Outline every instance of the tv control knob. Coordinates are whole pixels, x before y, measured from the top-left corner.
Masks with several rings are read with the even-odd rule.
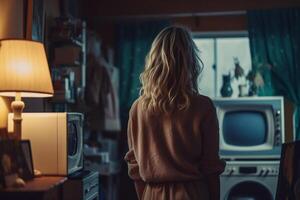
[[[228,175],[232,175],[234,172],[234,168],[229,168],[228,173]]]
[[[271,169],[270,168],[266,168],[266,170],[264,176],[266,176],[270,174],[271,173]]]
[[[281,137],[277,137],[276,140],[276,141],[281,142],[282,137],[281,139]]]
[[[276,142],[279,144],[280,144],[281,140],[280,138],[275,140],[277,141]]]
[[[270,175],[268,174],[272,173],[272,169],[271,168],[267,168],[265,174],[265,176]]]
[[[259,176],[265,176],[267,170],[265,169],[267,168],[262,168],[259,174]]]
[[[281,140],[280,138],[276,138],[276,143],[280,144]]]
[[[276,130],[276,134],[280,135],[280,129],[281,131],[280,127],[277,127]]]
[[[276,125],[276,132],[279,132],[280,130],[280,123],[276,123],[275,127]]]
[[[84,191],[86,195],[87,194],[90,192],[90,188],[86,188]]]
[[[276,112],[276,116],[279,116],[281,112],[282,111],[278,110]]]
[[[279,141],[281,140],[281,138],[280,134],[277,134],[276,136],[276,140]]]
[[[281,138],[280,134],[280,130],[277,130],[276,133],[276,138],[280,138],[279,139]]]
[[[276,169],[272,169],[272,175],[277,175]]]
[[[258,174],[258,176],[262,176],[262,172],[263,173],[261,169]]]

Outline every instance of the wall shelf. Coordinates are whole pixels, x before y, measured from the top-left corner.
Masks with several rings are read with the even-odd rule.
[[[49,62],[54,88],[54,97],[48,101],[51,106],[52,104],[52,111],[78,111],[75,105],[82,99],[85,88],[86,82],[86,22],[78,19],[70,19],[56,18],[56,25],[55,25],[49,29],[53,31],[47,42]],[[67,29],[69,34],[65,35]],[[61,25],[65,23],[65,27]]]

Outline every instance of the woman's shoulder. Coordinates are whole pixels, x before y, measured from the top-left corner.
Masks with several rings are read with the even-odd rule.
[[[140,98],[136,98],[138,99],[134,100],[134,102],[133,102],[129,111],[129,112],[131,115],[137,112],[139,103],[140,103]]]
[[[192,108],[191,107],[192,112],[195,112],[196,110],[197,115],[206,116],[206,117],[208,116],[215,115],[216,111],[214,104],[212,99],[206,96],[202,95],[198,94],[200,95],[196,95],[193,99]]]
[[[214,107],[214,106],[213,102],[211,98],[207,96],[199,94],[195,94],[193,97],[193,103],[197,105],[201,105],[201,107],[206,107],[206,108],[210,107]]]
[[[199,94],[196,94],[191,97],[191,109],[194,110],[194,111],[199,109],[203,111],[208,110],[212,110],[214,109],[214,105],[212,99],[207,96]],[[130,110],[130,115],[133,115],[139,112],[147,112],[144,110],[142,110],[141,105],[141,97],[138,97],[132,104]]]

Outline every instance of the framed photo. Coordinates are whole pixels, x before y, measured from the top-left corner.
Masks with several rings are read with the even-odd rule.
[[[23,163],[23,168],[27,170],[24,171],[23,177],[26,181],[27,180],[34,178],[34,172],[33,161],[32,156],[31,145],[29,140],[22,140],[21,142],[20,140],[21,151],[23,154],[25,159],[25,163]]]
[[[296,141],[291,143],[286,143],[282,145],[282,149],[280,165],[280,169],[278,178],[278,182],[276,196],[276,200],[300,200],[300,141]]]
[[[31,154],[30,143],[29,141],[7,140],[2,140],[0,143],[0,187],[11,187],[17,184],[17,179],[27,180],[32,179],[34,175],[33,172],[33,168]]]

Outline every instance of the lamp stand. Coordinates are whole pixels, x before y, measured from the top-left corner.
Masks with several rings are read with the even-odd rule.
[[[22,101],[21,100],[21,94],[20,92],[16,92],[15,101],[12,102],[11,105],[12,110],[14,114],[13,116],[14,126],[14,136],[17,140],[21,140],[21,136],[22,130],[21,126],[22,120],[22,112],[25,106],[24,102]]]

